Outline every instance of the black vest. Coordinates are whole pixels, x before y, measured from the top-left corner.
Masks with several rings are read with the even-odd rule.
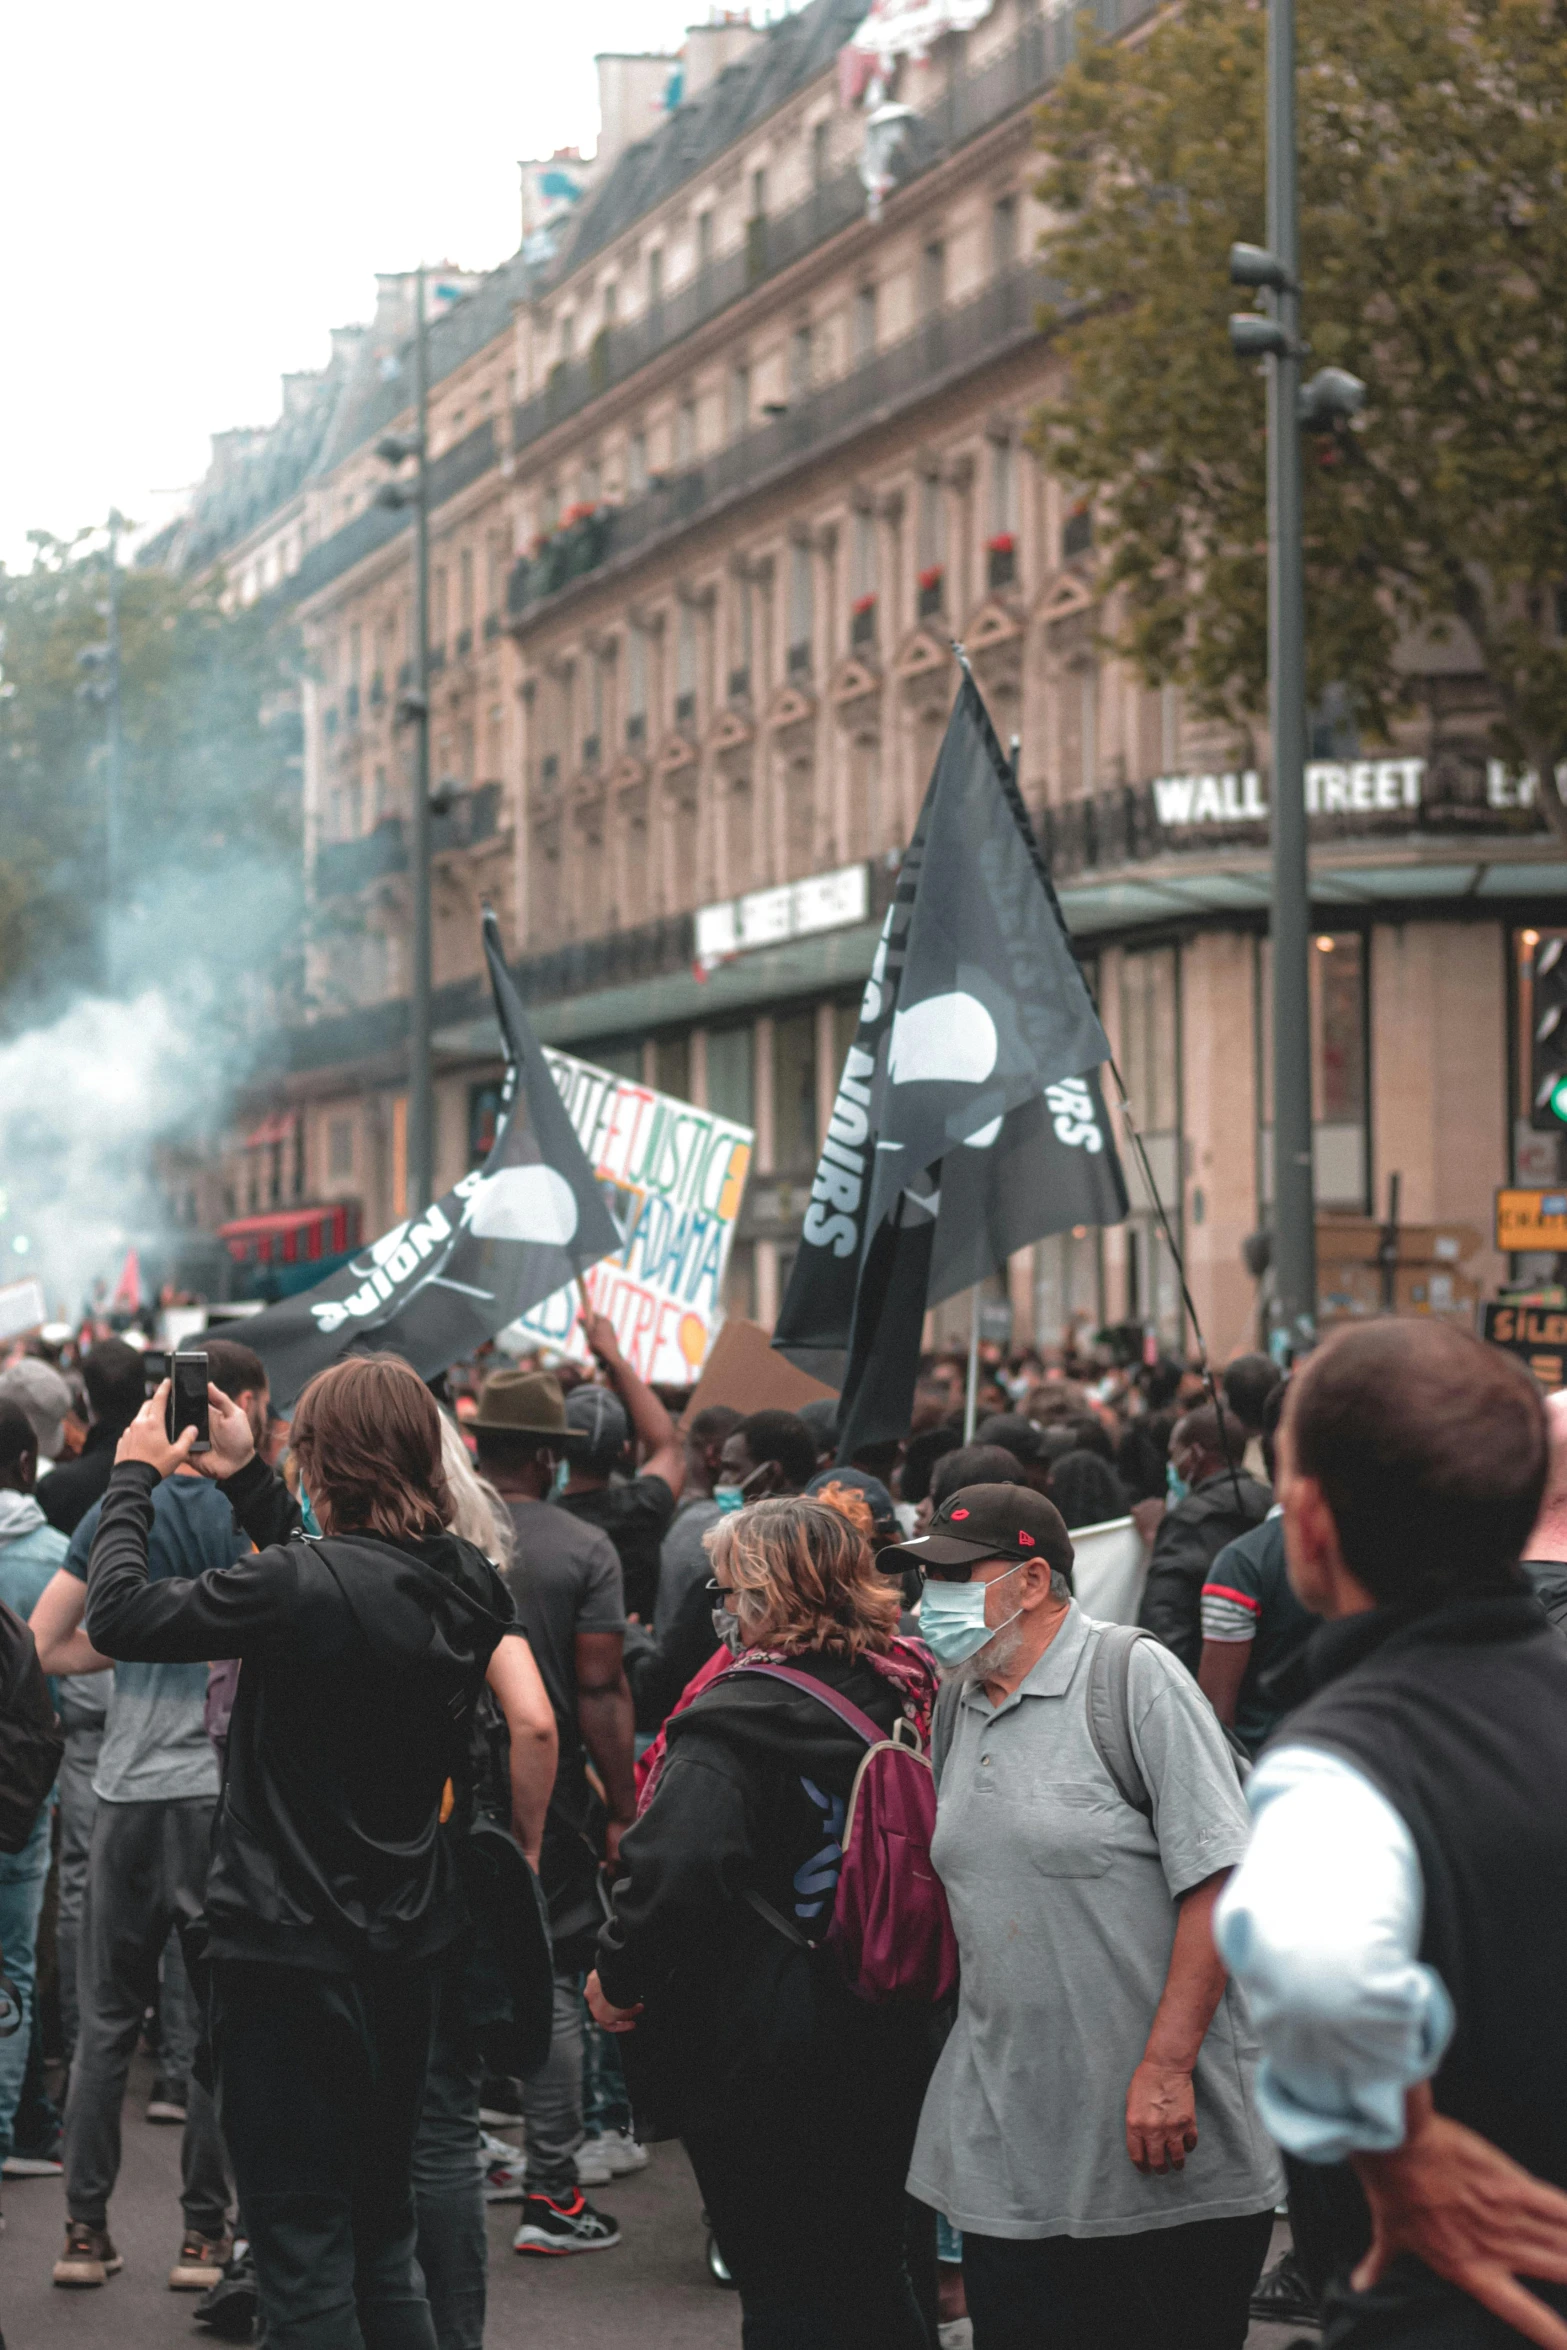
[[[1313,1636],[1307,1662],[1316,1693],[1291,1717],[1280,1738],[1335,1751],[1377,1785],[1404,1819],[1417,1849],[1426,1893],[1420,1957],[1437,1971],[1454,2001],[1457,2029],[1431,2087],[1437,2110],[1481,2133],[1539,2177],[1567,2190],[1567,1647],[1534,1597],[1519,1592],[1463,1601],[1419,1617],[1388,1609],[1340,1620]]]

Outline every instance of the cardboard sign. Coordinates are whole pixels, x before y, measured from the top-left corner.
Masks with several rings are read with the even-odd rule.
[[[1483,1309],[1483,1336],[1487,1341],[1519,1356],[1547,1390],[1553,1391],[1567,1384],[1567,1311],[1520,1304],[1492,1304]]]
[[[27,1278],[0,1287],[0,1341],[9,1341],[38,1328],[48,1318],[43,1284],[36,1278]]]
[[[1496,1246],[1501,1252],[1567,1251],[1567,1190],[1559,1186],[1539,1189],[1499,1189],[1496,1194]]]
[[[724,1278],[754,1141],[753,1130],[547,1047],[544,1055],[623,1239],[622,1248],[590,1269],[585,1282],[592,1307],[612,1319],[621,1351],[647,1382],[685,1388],[698,1379],[723,1321]],[[576,1288],[565,1286],[510,1326],[504,1341],[514,1347],[548,1346],[578,1361],[587,1361]]]
[[[726,1404],[746,1415],[765,1409],[797,1411],[802,1403],[821,1398],[835,1398],[838,1392],[795,1366],[772,1347],[768,1334],[760,1325],[742,1319],[726,1322],[713,1347],[708,1363],[683,1415],[685,1423],[709,1405]]]

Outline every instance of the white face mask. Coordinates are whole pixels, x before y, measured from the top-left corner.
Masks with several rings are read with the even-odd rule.
[[[964,1664],[1013,1623],[1023,1613],[1020,1607],[998,1625],[986,1622],[986,1593],[1021,1568],[1020,1560],[990,1584],[971,1581],[963,1584],[927,1580],[920,1604],[920,1633],[939,1663],[951,1669]]]
[[[733,1654],[738,1655],[742,1646],[742,1641],[738,1616],[726,1606],[718,1605],[712,1609],[712,1620],[717,1640]]]

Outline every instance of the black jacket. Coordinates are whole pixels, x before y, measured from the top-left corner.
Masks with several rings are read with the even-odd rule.
[[[876,2097],[917,2104],[935,2054],[929,2017],[865,2006],[839,1982],[830,1960],[804,1951],[747,1905],[752,1890],[814,1941],[831,1918],[845,1806],[865,1745],[813,1697],[746,1673],[707,1690],[667,1724],[668,1753],[651,1805],[622,1841],[614,1918],[599,1937],[599,1975],[607,1996],[617,2006],[645,2003],[645,2018],[619,2042],[640,2120],[658,2136],[710,2127],[743,2114],[759,2116],[780,2099],[866,2095],[866,2071],[879,2076]],[[843,1694],[886,1730],[902,1712],[898,1692],[869,1666],[817,1652],[788,1660]]]
[[[68,1537],[106,1490],[114,1464],[115,1449],[127,1423],[118,1420],[93,1422],[78,1457],[61,1463],[38,1481],[36,1497],[47,1521]]]
[[[1185,1499],[1167,1511],[1155,1538],[1139,1621],[1144,1628],[1154,1633],[1195,1676],[1201,1659],[1201,1591],[1219,1551],[1263,1520],[1273,1504],[1269,1489],[1241,1472],[1234,1478],[1226,1471],[1201,1482]]]
[[[515,1618],[511,1600],[495,1570],[475,1547],[445,1533],[405,1547],[366,1534],[307,1540],[287,1487],[257,1460],[223,1487],[257,1553],[192,1580],[146,1581],[154,1470],[125,1462],[113,1472],[90,1559],[85,1625],[96,1648],[115,1659],[183,1662],[242,1657],[206,1899],[213,1955],[347,1971],[368,1956],[415,1960],[435,1955],[461,1932],[465,1915],[438,1817],[445,1780],[460,1773],[472,1709],[494,1649]]]

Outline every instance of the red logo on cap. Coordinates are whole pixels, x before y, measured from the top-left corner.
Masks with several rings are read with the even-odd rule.
[[[955,1509],[949,1514],[953,1520],[958,1520],[967,1519],[970,1513],[967,1509]]]
[[[1029,1547],[1035,1547],[1035,1538],[1024,1530],[1020,1530],[1018,1538],[1020,1544]]]

